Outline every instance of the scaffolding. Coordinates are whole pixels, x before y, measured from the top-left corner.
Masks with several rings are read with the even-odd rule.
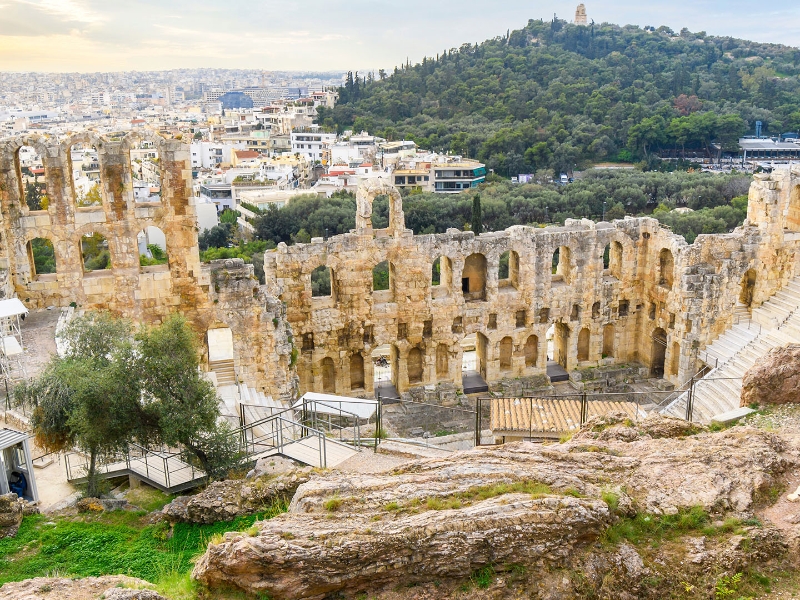
[[[29,311],[19,299],[14,298],[0,301],[0,375],[6,384],[26,379],[26,373],[24,363],[24,348],[21,327],[21,322]]]

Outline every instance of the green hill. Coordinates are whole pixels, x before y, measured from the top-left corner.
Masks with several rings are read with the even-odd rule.
[[[709,148],[713,140],[732,148],[740,134],[754,133],[755,121],[762,120],[767,135],[800,130],[800,49],[683,31],[677,34],[665,27],[649,31],[633,26],[622,27],[610,24],[577,26],[559,20],[548,22],[530,20],[526,27],[476,45],[466,44],[414,65],[405,65],[388,74],[381,71],[377,77],[350,74],[335,109],[321,109],[319,122],[331,128],[365,130],[393,139],[413,139],[422,147],[477,157],[503,176],[543,169],[562,171],[591,161],[647,159],[655,149]]]

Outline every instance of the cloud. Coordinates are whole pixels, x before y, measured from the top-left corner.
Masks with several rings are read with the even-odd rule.
[[[530,18],[549,20],[555,12],[560,18],[571,20],[579,0],[511,0],[487,6],[485,0],[462,0],[456,5],[426,0],[406,0],[400,9],[394,0],[352,0],[334,7],[326,0],[295,1],[259,0],[240,7],[216,0],[0,0],[0,69],[73,70],[149,70],[201,66],[280,70],[389,69],[409,59],[413,62],[467,42],[479,42],[525,25]],[[639,0],[584,0],[590,19],[624,24],[667,25],[678,31],[684,26],[716,35],[726,35],[795,45],[800,37],[800,3],[795,0],[774,0],[762,11],[752,11],[752,4],[741,0],[677,0],[643,3]]]

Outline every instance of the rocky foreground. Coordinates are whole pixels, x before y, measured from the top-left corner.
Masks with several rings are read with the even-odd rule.
[[[668,587],[722,573],[740,571],[755,562],[785,561],[797,546],[798,526],[783,521],[778,528],[753,518],[761,507],[774,503],[786,479],[800,464],[800,452],[793,440],[746,426],[712,434],[678,420],[654,417],[639,425],[614,417],[592,422],[567,443],[550,445],[519,443],[459,453],[445,459],[419,460],[386,474],[364,475],[337,472],[312,476],[297,489],[288,513],[257,524],[257,531],[225,534],[223,542],[212,544],[197,563],[192,576],[211,588],[232,587],[278,599],[319,598],[334,593],[354,594],[468,581],[481,571],[496,574],[527,573],[526,593],[543,598],[568,598],[597,593],[611,597],[663,597]],[[637,515],[671,515],[700,506],[721,523],[723,518],[738,517],[736,532],[719,528],[720,536],[699,536],[653,550],[606,538],[609,527]]]

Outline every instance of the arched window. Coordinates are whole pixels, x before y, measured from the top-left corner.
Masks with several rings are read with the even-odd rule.
[[[137,242],[139,254],[139,262],[141,267],[161,267],[168,270],[168,258],[166,244],[166,237],[161,229],[153,226],[148,226],[137,235]]]
[[[499,348],[499,361],[501,370],[510,370],[512,367],[512,361],[513,343],[511,337],[506,336],[500,341]]]
[[[448,257],[442,256],[436,259],[432,265],[431,281],[433,297],[444,297],[450,294],[452,284],[452,263]]]
[[[311,279],[312,297],[328,297],[332,295],[331,269],[324,265],[318,267],[313,270],[310,277]]]
[[[589,360],[590,333],[588,328],[582,328],[578,336],[577,359],[580,362]]]
[[[498,268],[498,287],[511,287],[518,288],[519,260],[518,254],[512,250],[504,252],[500,257]]]
[[[525,363],[526,367],[536,367],[538,360],[538,345],[539,343],[537,335],[532,335],[527,338],[524,349],[525,357]]]
[[[390,265],[388,260],[385,260],[378,263],[372,270],[372,292],[383,292],[391,289],[392,282]]]
[[[19,187],[18,191],[21,205],[31,211],[46,210],[49,205],[49,199],[47,195],[45,172],[42,159],[32,146],[22,146],[15,152],[15,164],[18,183]]]
[[[674,259],[670,250],[664,247],[659,254],[659,284],[668,288],[671,288],[673,284],[674,268]]]
[[[610,265],[611,244],[605,246],[602,258],[603,265],[603,269],[609,269]]]
[[[424,370],[423,365],[423,352],[418,348],[412,348],[408,354],[407,359],[407,365],[408,379],[410,384],[422,383],[423,379],[423,374]]]
[[[603,333],[603,345],[602,354],[603,358],[614,357],[615,339],[615,326],[612,324],[608,324],[604,326]]]
[[[79,143],[71,145],[70,154],[72,169],[72,181],[75,201],[78,207],[90,207],[102,205],[101,177],[100,173],[99,156],[95,147]]]
[[[618,279],[622,279],[623,248],[622,244],[617,241],[611,242],[609,253],[609,267],[610,275]]]
[[[57,270],[56,260],[53,243],[49,239],[43,238],[33,238],[27,245],[28,254],[31,267],[31,274],[34,279],[47,275],[54,275]]]
[[[130,152],[131,173],[133,181],[134,198],[136,202],[161,202],[161,169],[159,153],[154,142],[150,140],[141,140]]]
[[[449,376],[449,352],[446,344],[441,343],[437,346],[436,357],[436,369],[437,377],[441,379]]]
[[[335,367],[333,359],[329,357],[327,357],[322,360],[321,368],[322,366],[322,388],[324,393],[336,393],[336,378]]]
[[[359,354],[353,354],[350,359],[350,389],[352,390],[363,389],[365,380],[364,373],[364,358]]]
[[[568,284],[572,282],[571,259],[571,252],[569,247],[565,246],[561,246],[554,252],[552,261],[553,269],[552,283],[561,282]]]
[[[100,233],[95,232],[82,235],[81,241],[81,254],[84,266],[84,272],[88,272],[106,270],[111,268],[111,258],[107,239]]]
[[[476,253],[470,255],[466,258],[462,275],[462,292],[466,301],[481,301],[485,300],[485,291],[487,268],[487,262],[484,255]]]

